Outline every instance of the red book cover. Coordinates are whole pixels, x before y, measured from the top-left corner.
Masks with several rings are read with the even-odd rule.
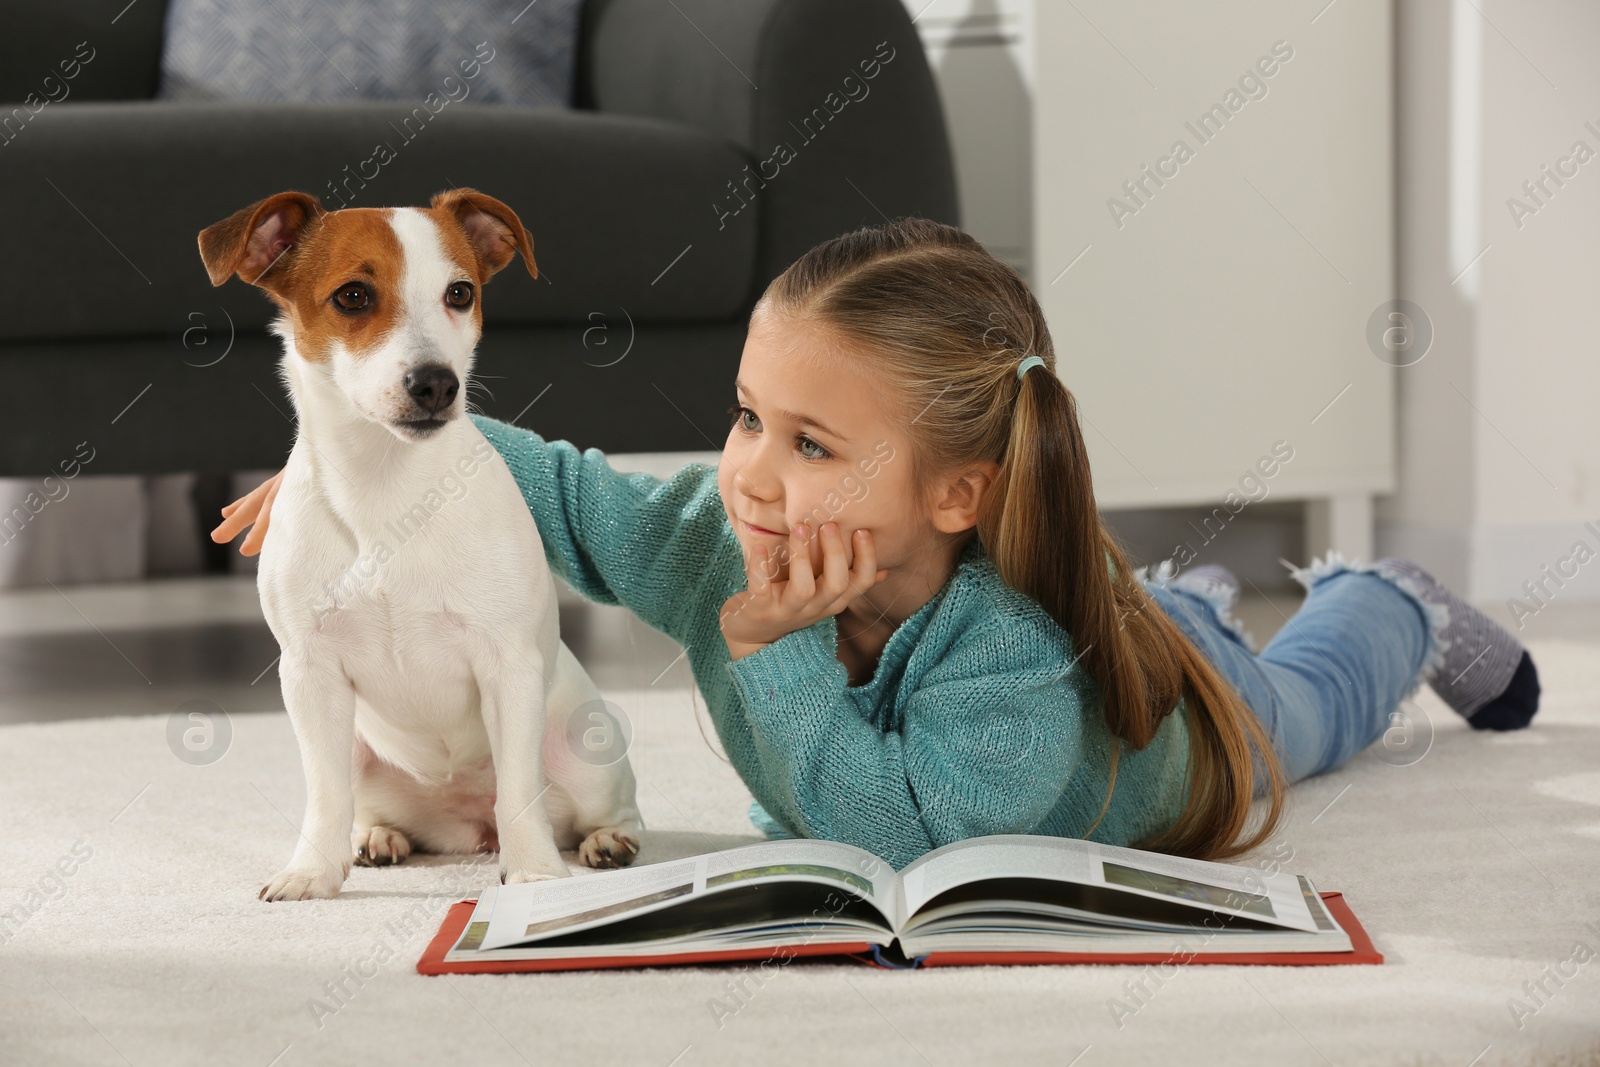
[[[455,903],[416,965],[420,974],[469,973],[496,973],[693,964],[767,958],[780,954],[788,956],[842,956],[875,966],[888,967],[871,943],[857,943],[735,949],[646,956],[613,955],[597,957],[544,960],[499,960],[447,963],[444,956],[459,941],[477,901],[472,900]],[[1383,958],[1339,892],[1321,892],[1322,901],[1351,939],[1353,948],[1350,952],[1246,953],[1195,954],[1186,952],[1150,953],[942,952],[916,958],[908,969],[939,966],[1023,964],[1247,964],[1294,965],[1382,964]]]

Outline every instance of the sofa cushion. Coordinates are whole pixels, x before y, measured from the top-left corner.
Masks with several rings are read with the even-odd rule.
[[[498,0],[393,0],[377,6],[366,0],[276,0],[262,4],[242,4],[234,0],[169,0],[159,96],[166,99],[202,101],[326,102],[363,99],[421,101],[430,93],[478,102],[534,106],[571,106],[573,74],[581,0],[541,0],[517,12]]]
[[[165,5],[164,0],[76,0],[70,3],[38,3],[21,0],[0,0],[0,97],[6,116],[13,116],[14,105],[30,100],[38,110],[62,102],[151,98],[157,86]],[[23,116],[14,116],[0,142],[8,141],[22,128],[15,124]]]
[[[452,186],[473,186],[511,205],[533,236],[538,281],[516,265],[496,276],[484,301],[488,324],[576,322],[596,312],[654,321],[727,320],[746,311],[753,286],[759,201],[717,229],[712,202],[750,160],[725,140],[687,127],[657,120],[575,111],[450,104],[437,114],[388,103],[329,105],[138,103],[52,105],[51,115],[10,146],[0,176],[0,218],[9,246],[31,254],[0,257],[0,339],[147,336],[181,331],[190,312],[225,310],[238,330],[261,329],[272,307],[261,293],[235,280],[213,291],[197,252],[197,232],[256,200],[289,188],[312,192],[327,208],[426,204],[434,193]]]

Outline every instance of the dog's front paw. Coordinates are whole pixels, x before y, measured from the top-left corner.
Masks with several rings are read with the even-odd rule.
[[[597,830],[586,838],[578,850],[579,860],[586,866],[599,869],[627,867],[637,856],[640,846],[637,836],[621,829],[609,827]]]
[[[271,902],[288,900],[331,899],[337,895],[342,884],[343,874],[337,871],[322,869],[299,869],[289,868],[281,872],[263,888],[258,895],[261,900]]]
[[[392,828],[379,825],[364,831],[359,830],[352,832],[352,845],[356,865],[372,867],[402,863],[411,853],[410,843],[404,834]]]

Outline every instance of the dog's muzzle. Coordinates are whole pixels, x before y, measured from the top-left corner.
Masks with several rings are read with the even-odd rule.
[[[459,379],[450,367],[440,364],[427,364],[407,373],[404,380],[406,391],[421,414],[417,417],[397,421],[399,427],[417,436],[426,436],[445,425],[453,415],[453,403],[459,391]]]

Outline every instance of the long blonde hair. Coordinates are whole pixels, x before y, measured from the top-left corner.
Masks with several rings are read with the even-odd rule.
[[[1181,697],[1188,717],[1191,775],[1186,806],[1172,827],[1136,843],[1137,847],[1204,859],[1228,858],[1253,849],[1273,833],[1282,814],[1286,782],[1269,736],[1236,692],[1143,588],[1118,541],[1100,519],[1073,395],[1055,373],[1055,354],[1042,311],[1023,279],[962,230],[934,221],[912,218],[856,230],[815,246],[772,282],[755,308],[757,314],[775,312],[840,340],[901,403],[910,420],[912,482],[923,490],[939,475],[983,459],[998,463],[998,475],[985,500],[975,533],[1005,583],[1037,600],[1067,633],[1097,687],[1106,724],[1115,738],[1106,804],[1082,836],[1090,834],[1109,808],[1122,741],[1143,750]],[[1257,779],[1258,761],[1271,806],[1260,826],[1242,840]],[[1018,362],[1029,354],[1045,363],[1017,380]]]

